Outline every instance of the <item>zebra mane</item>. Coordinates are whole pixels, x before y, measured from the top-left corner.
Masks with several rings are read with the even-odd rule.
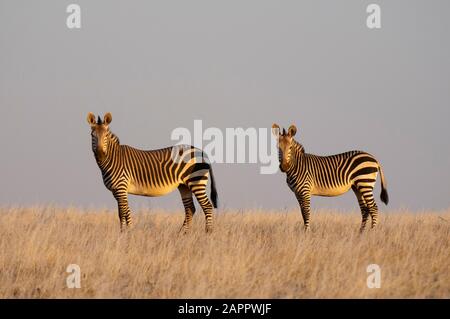
[[[110,131],[109,130],[110,137],[112,141],[118,145],[120,145],[120,141],[117,135],[116,135]]]
[[[102,119],[101,120],[100,116],[98,116],[97,121],[97,125],[99,125],[103,124]]]
[[[297,141],[294,139],[292,141],[295,147],[295,149],[297,149],[299,153],[303,154],[304,152],[305,154],[305,150],[302,144],[301,144]]]

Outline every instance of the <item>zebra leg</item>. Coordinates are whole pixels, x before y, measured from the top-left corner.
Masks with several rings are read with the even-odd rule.
[[[195,206],[193,200],[192,193],[187,186],[183,185],[180,185],[178,189],[179,189],[182,199],[183,204],[185,209],[185,219],[180,231],[181,232],[187,233],[189,230],[195,210]]]
[[[205,228],[207,233],[212,232],[212,217],[213,207],[206,193],[206,185],[202,184],[196,184],[198,185],[193,184],[195,185],[190,186],[190,188],[192,192],[195,196],[201,207],[205,215],[206,228],[205,226]]]
[[[373,189],[371,189],[363,193],[364,199],[368,208],[371,218],[372,221],[371,226],[373,228],[377,225],[378,221],[378,208],[373,195]]]
[[[114,196],[117,201],[118,205],[118,210],[121,226],[121,231],[123,231],[126,226],[131,226],[132,222],[131,213],[128,203],[128,197],[126,192],[122,191],[116,191],[115,193],[114,191]]]
[[[306,194],[296,194],[296,197],[299,203],[304,223],[304,228],[306,232],[309,228],[310,218],[310,199],[311,199],[310,195]]]
[[[356,186],[352,186],[352,190],[353,190],[357,198],[358,202],[361,212],[362,216],[362,220],[360,230],[361,233],[365,230],[367,221],[369,217],[369,210],[364,199],[364,198]]]

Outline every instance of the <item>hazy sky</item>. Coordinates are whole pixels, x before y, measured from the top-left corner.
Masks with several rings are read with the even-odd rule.
[[[193,128],[194,119],[202,119],[204,127],[270,127],[273,121],[286,127],[295,123],[298,128],[297,138],[310,153],[325,155],[356,149],[368,151],[377,157],[383,166],[390,196],[390,208],[443,209],[450,207],[450,125],[450,1],[440,1],[316,1],[206,1],[43,1],[0,0],[0,134],[1,138],[0,205],[46,203],[116,207],[114,199],[104,186],[91,150],[90,129],[86,122],[86,112],[112,113],[111,130],[119,136],[122,143],[145,149],[164,147],[173,144],[169,136],[175,127]],[[284,174],[259,175],[259,164],[215,164],[214,169],[221,205],[227,208],[275,208],[297,207],[295,197],[287,187]],[[313,198],[312,208],[358,209],[356,200],[352,192],[338,198]],[[132,207],[138,205],[153,207],[183,207],[177,191],[168,196],[156,198],[131,198]],[[74,2],[81,6],[81,30],[71,30],[66,27],[66,6]],[[366,26],[366,6],[377,2],[381,7],[381,30],[369,30]],[[377,203],[384,209],[379,199],[379,181],[376,187]]]

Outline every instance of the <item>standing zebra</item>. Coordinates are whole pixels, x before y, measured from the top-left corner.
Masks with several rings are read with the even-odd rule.
[[[278,140],[278,145],[280,165],[280,170],[286,173],[288,186],[294,193],[300,205],[306,231],[309,227],[310,211],[310,203],[311,195],[326,196],[337,196],[345,193],[351,188],[356,195],[362,214],[361,232],[365,229],[366,223],[370,214],[372,222],[372,228],[377,225],[378,215],[378,209],[374,199],[373,190],[378,172],[380,172],[382,189],[380,197],[384,203],[388,205],[388,196],[385,179],[381,166],[373,156],[365,152],[359,151],[351,151],[340,154],[328,156],[319,156],[306,153],[302,145],[294,139],[297,129],[295,125],[291,125],[286,133],[285,129],[281,132],[278,124],[272,124],[272,131]]]
[[[185,219],[181,230],[187,232],[190,226],[195,209],[192,193],[194,194],[205,214],[207,232],[212,231],[212,216],[213,206],[217,209],[217,195],[212,168],[202,150],[196,148],[192,146],[177,146],[154,150],[144,151],[125,145],[121,145],[117,136],[108,129],[112,119],[111,113],[106,113],[102,122],[99,116],[96,122],[94,114],[88,113],[87,120],[91,127],[92,149],[98,165],[101,171],[104,184],[112,193],[118,204],[118,212],[122,230],[132,224],[131,213],[128,203],[128,194],[147,196],[161,196],[169,193],[178,187],[185,210]],[[211,205],[206,193],[206,188],[209,173],[211,180],[211,198],[213,205]]]

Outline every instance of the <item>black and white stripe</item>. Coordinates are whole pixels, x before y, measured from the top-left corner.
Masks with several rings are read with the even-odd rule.
[[[305,229],[308,229],[310,221],[310,203],[312,195],[321,196],[338,196],[352,189],[356,196],[360,207],[362,216],[361,231],[365,229],[369,215],[372,221],[372,227],[376,227],[378,220],[378,208],[374,198],[373,192],[378,172],[380,173],[382,190],[380,196],[382,201],[386,204],[388,203],[388,196],[385,179],[381,166],[373,156],[363,151],[351,151],[340,154],[328,156],[319,156],[306,153],[302,145],[293,139],[297,130],[295,126],[291,126],[288,131],[280,132],[278,127],[275,123],[272,128],[278,137],[278,141],[280,164],[280,169],[286,173],[288,186],[294,193],[299,203],[304,221]]]
[[[92,129],[92,148],[106,188],[111,191],[117,201],[121,229],[132,224],[131,212],[128,203],[128,194],[147,196],[161,196],[169,193],[176,189],[180,192],[185,210],[185,219],[181,230],[188,231],[195,209],[193,198],[193,194],[204,211],[206,222],[206,231],[212,231],[212,209],[217,207],[217,194],[211,165],[203,151],[192,146],[177,146],[154,150],[144,151],[125,145],[121,145],[117,136],[108,129],[112,118],[108,112],[103,121],[99,118],[95,122],[95,116],[89,112],[88,121]],[[206,188],[209,178],[211,179],[211,197],[212,205],[206,193]]]

